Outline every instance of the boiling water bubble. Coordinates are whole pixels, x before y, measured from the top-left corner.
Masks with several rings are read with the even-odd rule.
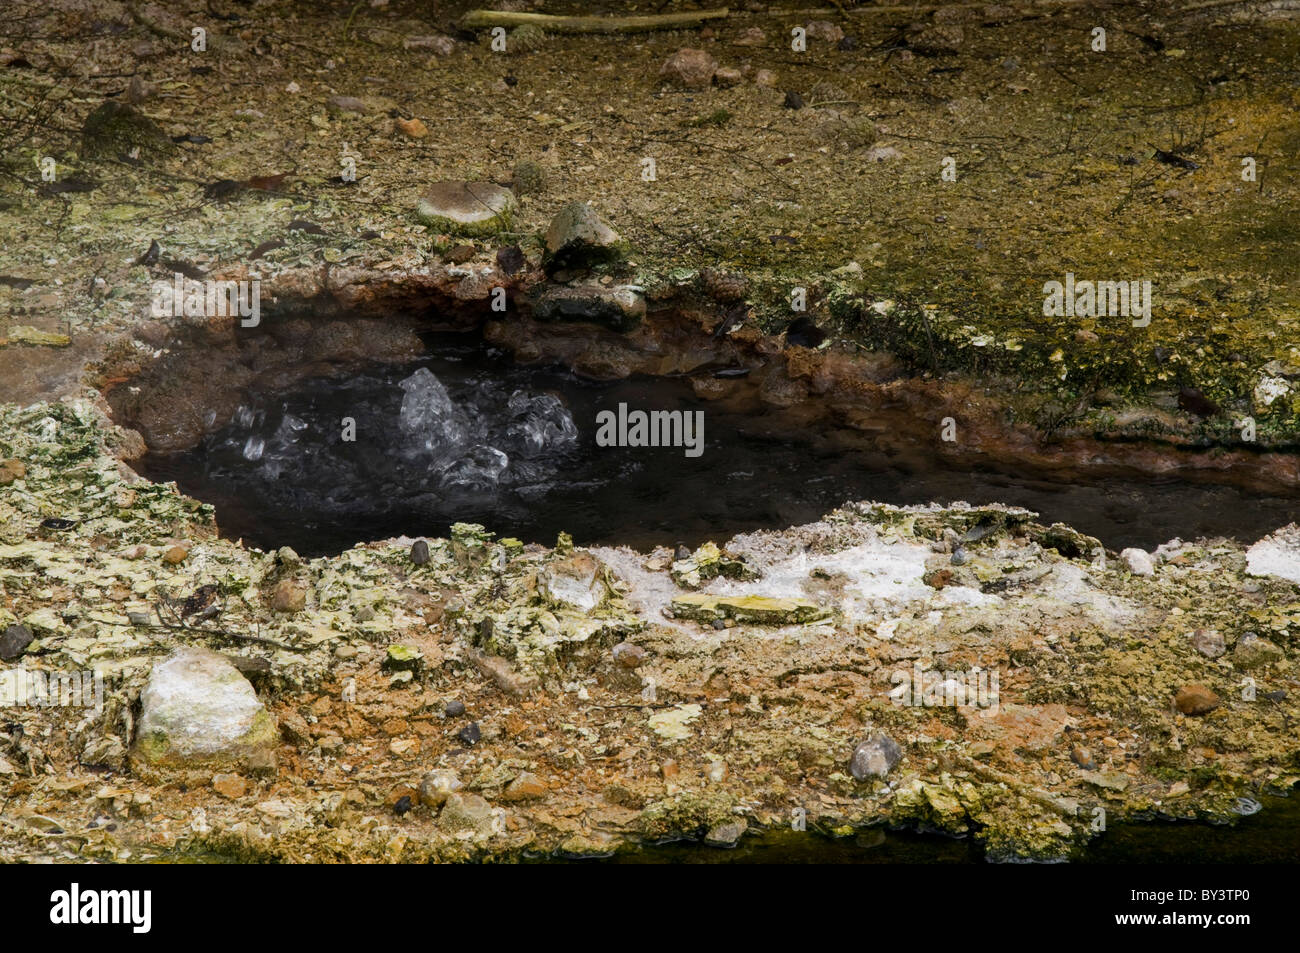
[[[444,488],[460,487],[469,488],[490,488],[496,486],[509,465],[509,455],[494,447],[481,444],[473,447],[462,457],[455,461],[443,471],[441,483]]]
[[[526,452],[538,452],[549,449],[558,450],[576,445],[578,437],[578,429],[569,411],[557,397],[547,394],[531,396],[521,391],[515,391],[507,403],[507,408],[513,418],[506,435]]]
[[[468,428],[459,415],[445,387],[428,368],[421,368],[398,384],[405,391],[399,415],[401,429],[413,437],[415,445],[427,452],[433,452],[465,442]]]

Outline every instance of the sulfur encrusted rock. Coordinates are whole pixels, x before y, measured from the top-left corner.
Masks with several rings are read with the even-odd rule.
[[[773,625],[797,624],[815,621],[826,618],[830,615],[829,611],[808,600],[788,598],[776,598],[757,595],[731,596],[683,595],[672,600],[671,607],[674,617],[710,623],[718,619],[731,619],[737,622]]]
[[[131,766],[139,774],[172,773],[210,777],[214,770],[253,770],[273,767],[279,736],[274,717],[267,711],[250,684],[230,662],[216,653],[202,648],[182,648],[154,666],[141,696],[141,714],[131,752]]]

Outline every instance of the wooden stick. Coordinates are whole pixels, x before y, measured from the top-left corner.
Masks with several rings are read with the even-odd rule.
[[[695,12],[617,17],[591,16],[569,16],[519,12],[476,10],[469,11],[461,20],[461,26],[469,29],[496,26],[511,27],[531,24],[553,33],[584,34],[633,33],[677,29],[697,26],[708,21],[726,18],[730,14],[726,7]]]

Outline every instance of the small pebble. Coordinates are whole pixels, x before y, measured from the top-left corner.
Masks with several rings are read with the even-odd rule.
[[[446,717],[458,717],[465,714],[466,708],[465,704],[459,700],[453,700],[446,703],[445,710]]]
[[[954,549],[951,558],[951,564],[957,566],[961,566],[967,563],[969,557],[967,552],[963,547],[959,546]]]
[[[410,795],[404,795],[395,802],[393,809],[395,814],[400,817],[409,812],[412,808],[412,801]]]
[[[417,565],[423,565],[429,562],[430,558],[430,552],[428,544],[425,540],[421,539],[416,541],[411,547],[410,556],[411,561]]]
[[[457,736],[462,742],[468,746],[474,746],[481,738],[481,731],[477,722],[472,722],[459,732]]]
[[[786,92],[783,107],[794,110],[802,109],[805,105],[803,97],[796,91],[790,90]]]
[[[23,654],[27,647],[35,637],[28,627],[18,624],[8,626],[0,638],[0,660],[7,662],[15,660]]]

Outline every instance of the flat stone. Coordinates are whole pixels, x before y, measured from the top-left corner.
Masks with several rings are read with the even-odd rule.
[[[542,321],[575,321],[599,324],[620,332],[630,331],[640,323],[646,312],[646,303],[643,291],[637,286],[626,285],[607,287],[596,285],[549,287],[538,297],[533,306],[534,317]]]
[[[364,113],[370,110],[365,101],[355,96],[336,95],[329,98],[326,104],[328,111],[335,113],[351,112],[358,113]]]
[[[743,75],[741,71],[733,67],[723,67],[717,69],[714,73],[713,80],[716,85],[723,88],[733,87],[739,85],[743,80]]]
[[[244,797],[247,793],[248,785],[246,779],[239,775],[230,773],[219,773],[213,776],[212,783],[213,789],[224,796],[233,800]]]
[[[532,800],[544,797],[548,792],[548,786],[532,772],[523,772],[510,782],[503,794],[503,798],[508,801]]]
[[[66,347],[71,343],[68,335],[56,332],[49,332],[40,330],[32,326],[10,326],[7,335],[8,343],[36,346]]]
[[[1257,576],[1272,576],[1300,584],[1300,526],[1290,524],[1252,545],[1247,552],[1247,573]]]
[[[417,671],[423,663],[423,653],[411,646],[400,644],[388,646],[383,664],[383,668],[388,671]]]
[[[1191,716],[1204,715],[1217,708],[1220,703],[1219,697],[1211,690],[1205,686],[1197,684],[1185,686],[1178,691],[1174,699],[1176,707],[1181,713]]]
[[[1267,666],[1284,658],[1285,654],[1281,648],[1269,640],[1249,632],[1242,635],[1233,650],[1233,665],[1239,669],[1250,670]]]
[[[1080,773],[1083,780],[1097,788],[1117,792],[1124,792],[1131,784],[1129,777],[1120,772],[1110,771],[1086,771]]]
[[[508,189],[487,182],[445,181],[435,183],[428,188],[417,204],[416,215],[420,221],[435,231],[471,235],[490,235],[508,227],[517,203],[514,194]]]
[[[829,611],[808,600],[788,598],[776,598],[757,595],[729,596],[717,596],[690,594],[672,599],[671,608],[674,617],[710,623],[717,619],[732,619],[739,623],[748,623],[770,625],[801,624],[826,618],[830,615]]]
[[[132,768],[150,770],[155,768],[185,770],[214,766],[230,766],[243,769],[262,768],[273,764],[279,737],[276,721],[260,701],[247,679],[221,655],[202,648],[182,648],[154,666],[141,696],[141,713],[131,754]]]

